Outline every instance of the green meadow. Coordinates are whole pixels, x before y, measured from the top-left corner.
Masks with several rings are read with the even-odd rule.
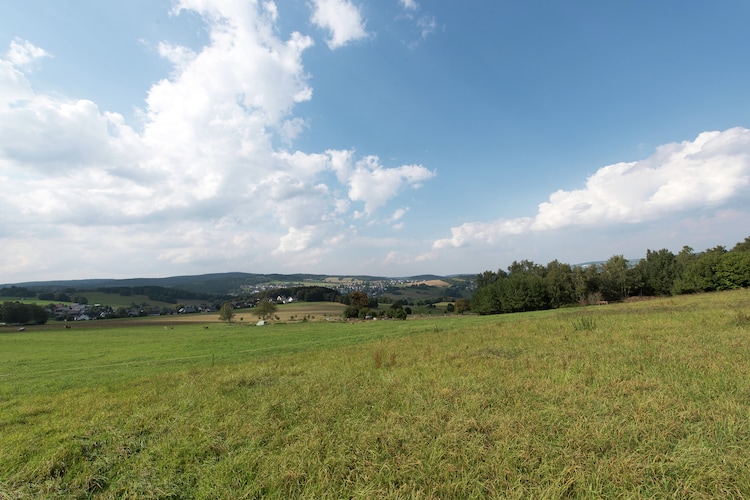
[[[95,322],[65,330],[54,322],[22,332],[0,327],[0,498],[654,498],[750,498],[750,291],[741,290],[582,308],[496,316],[445,317],[353,323],[334,321],[283,321],[260,328],[249,322],[192,324],[153,321]]]
[[[147,304],[152,306],[173,308],[176,304],[153,300],[145,295],[134,295],[124,296],[113,293],[83,291],[73,294],[86,297],[89,305],[98,304],[108,305],[116,310],[119,307],[128,307],[132,304]],[[28,304],[37,304],[41,306],[45,306],[51,303],[56,304],[61,302],[54,300],[43,300],[35,298],[4,297],[0,296],[0,303],[5,302],[14,302],[18,301]],[[181,300],[180,303],[186,305],[199,305],[207,301],[197,300]],[[62,302],[69,305],[72,302]]]

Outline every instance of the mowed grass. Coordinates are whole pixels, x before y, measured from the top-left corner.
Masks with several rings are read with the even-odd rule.
[[[175,325],[173,329],[133,322],[121,327],[0,333],[0,498],[384,498],[506,498],[613,497],[742,498],[750,496],[750,291],[738,291],[579,309],[487,317],[460,317],[360,323],[319,322],[276,324],[265,328],[239,324]]]

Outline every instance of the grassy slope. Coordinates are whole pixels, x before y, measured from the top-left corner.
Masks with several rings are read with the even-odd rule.
[[[725,293],[573,310],[489,317],[440,318],[400,322],[287,324],[261,328],[237,325],[176,325],[171,331],[152,324],[118,328],[0,334],[0,497],[278,497],[550,497],[571,496],[594,497],[747,497],[750,493],[750,472],[745,464],[750,432],[750,291]]]

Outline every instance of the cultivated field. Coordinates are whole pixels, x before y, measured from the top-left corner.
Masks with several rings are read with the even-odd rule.
[[[166,324],[151,320],[96,324],[87,328],[0,329],[0,498],[493,498],[623,497],[750,498],[750,290],[585,308],[488,317],[455,317],[357,323],[319,321],[280,323],[260,328],[246,323]]]

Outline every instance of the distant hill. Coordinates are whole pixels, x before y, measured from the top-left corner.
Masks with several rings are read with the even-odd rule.
[[[178,289],[203,294],[226,295],[236,293],[245,288],[276,284],[318,285],[323,284],[333,285],[333,282],[348,281],[354,280],[367,282],[372,281],[397,280],[424,281],[461,278],[459,276],[443,277],[435,275],[426,275],[392,278],[387,277],[367,276],[304,274],[257,274],[237,272],[157,278],[100,279],[64,280],[40,281],[2,284],[0,288],[15,286],[41,291],[61,292],[71,289],[82,291],[118,287],[148,287],[152,286]],[[473,279],[474,275],[468,277]]]

